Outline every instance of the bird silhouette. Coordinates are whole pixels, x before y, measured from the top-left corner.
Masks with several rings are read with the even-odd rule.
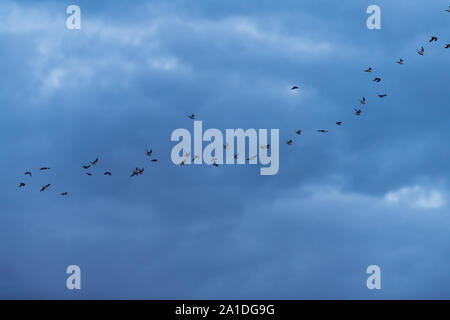
[[[247,158],[247,161],[252,160],[254,160],[257,156],[258,155],[254,155],[254,156]]]
[[[44,186],[40,189],[40,193],[41,192],[45,190],[52,185],[50,184],[48,184]]]
[[[336,125],[341,126],[342,125],[342,121],[338,121],[337,120]]]
[[[293,141],[291,138],[290,141],[289,139],[286,143],[289,145],[292,145]]]
[[[422,45],[421,50],[418,50],[418,54],[423,56],[424,54],[424,48]]]
[[[448,10],[447,8],[445,11],[450,12],[450,5]]]
[[[234,159],[238,159],[239,153],[235,153],[234,155]]]
[[[23,174],[28,175],[31,177],[32,175],[32,173],[28,171]]]
[[[220,165],[214,162],[213,165],[213,166],[218,167]]]
[[[401,57],[401,60],[400,58],[398,62],[397,60],[397,64],[398,64],[402,65],[404,62],[404,61]]]
[[[372,72],[372,68],[370,67],[363,72],[370,72],[368,73]]]
[[[92,176],[92,173],[85,173],[89,176]]]
[[[355,114],[358,116],[360,116],[362,111],[360,110],[362,109],[353,109],[355,110]]]
[[[108,171],[103,174],[106,176],[111,176],[112,175],[111,172]]]
[[[86,169],[90,168],[92,166],[90,165],[82,165],[83,168]]]
[[[59,195],[63,196],[67,196],[68,194],[68,192],[63,192]]]
[[[380,82],[381,80],[381,78],[377,77],[372,81],[376,82]]]
[[[386,97],[388,95],[386,94],[378,94],[379,97],[382,98]]]
[[[436,42],[438,39],[436,36],[431,36],[431,39],[429,41],[430,43],[434,41]]]
[[[297,135],[301,135],[302,133],[302,131],[301,130],[297,130],[296,133]]]
[[[195,115],[193,114],[187,116],[189,117],[189,118],[193,120],[195,119]]]
[[[150,160],[153,162],[157,162],[159,160],[155,159]]]
[[[149,158],[150,157],[152,153],[152,149],[148,150],[146,148],[146,154]]]
[[[19,185],[20,189],[22,187],[25,187],[25,183],[21,182]]]
[[[48,167],[44,167],[40,168],[41,171],[50,170],[50,168]]]
[[[92,166],[93,165],[96,165],[99,159],[98,160],[98,156],[94,161],[90,162]]]
[[[327,133],[328,131],[323,129],[319,129],[318,131],[317,129],[317,132],[322,133]]]
[[[446,44],[445,48],[450,48],[450,44]]]
[[[366,104],[366,99],[364,96],[360,102],[362,104]]]
[[[266,145],[260,146],[260,148],[264,150],[265,149],[270,149],[270,144],[268,144]]]
[[[299,87],[294,85],[294,86],[291,87],[291,90],[295,90],[299,89]]]

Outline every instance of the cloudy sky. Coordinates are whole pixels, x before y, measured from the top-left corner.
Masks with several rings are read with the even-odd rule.
[[[449,0],[303,1],[204,1],[5,1],[0,2],[0,189],[0,298],[127,299],[317,299],[450,298],[450,213],[449,84],[450,50],[443,47],[450,42],[450,13],[445,12]],[[260,176],[258,165],[178,166],[171,162],[171,132],[178,128],[192,129],[191,112],[203,121],[203,128],[280,128],[280,170],[276,176]],[[73,264],[82,267],[82,291],[66,289],[66,267]],[[81,30],[66,29],[66,8],[73,3],[81,7]],[[366,8],[373,3],[381,7],[382,30],[368,30]],[[373,264],[381,266],[381,290],[366,289],[366,268]],[[98,157],[99,161],[90,178],[80,166]],[[359,118],[353,114],[363,95],[368,99]],[[134,167],[145,167],[145,173],[135,179],[129,177]],[[151,163],[144,153],[150,147],[159,162]],[[426,53],[422,58],[415,51],[423,45]],[[38,190],[47,182],[53,185],[43,193]],[[427,43],[432,34],[439,37],[438,43]],[[289,137],[295,139],[292,147],[284,144]],[[371,80],[377,75],[383,79],[378,85]],[[403,67],[395,63],[401,57],[406,61]],[[38,172],[44,165],[52,168],[47,172]],[[107,169],[114,174],[109,178],[102,175]],[[299,85],[300,91],[290,91],[291,85]],[[328,134],[318,134],[317,129],[328,129]],[[371,65],[374,74],[362,72]],[[385,99],[377,98],[378,93],[388,93]],[[34,172],[31,178],[23,175],[27,170]]]

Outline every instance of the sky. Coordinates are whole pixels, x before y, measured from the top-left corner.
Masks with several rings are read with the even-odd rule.
[[[18,1],[2,0],[0,9],[0,190],[0,299],[450,299],[450,206],[449,92],[450,49],[443,48],[450,40],[448,0],[298,1],[205,1]],[[280,129],[280,167],[277,175],[261,176],[258,165],[177,165],[171,162],[171,133],[179,127],[193,131],[192,112],[207,128]],[[66,289],[66,269],[70,264],[81,267],[81,290]],[[373,3],[381,7],[381,30],[368,30],[366,8]],[[81,8],[81,30],[68,30],[66,8],[73,3]],[[381,290],[369,290],[366,285],[368,265],[378,265],[381,270]],[[89,177],[81,166],[98,157],[99,161]],[[135,167],[145,167],[144,175],[131,178],[130,174]],[[151,148],[158,163],[151,163],[144,149]],[[353,108],[362,108],[362,116],[356,117]],[[435,44],[427,42],[433,34],[439,38]],[[52,187],[40,193],[40,188],[49,182]],[[416,54],[423,44],[425,56]],[[381,100],[376,96],[382,92],[389,95]],[[379,84],[371,81],[377,76],[383,78]],[[325,129],[330,132],[320,135],[316,129]],[[112,171],[112,177],[103,176],[104,171]],[[405,65],[394,63],[403,57]],[[364,95],[367,105],[358,103]],[[370,66],[373,74],[362,72]],[[284,142],[293,138],[292,147]],[[46,165],[52,170],[39,172]]]

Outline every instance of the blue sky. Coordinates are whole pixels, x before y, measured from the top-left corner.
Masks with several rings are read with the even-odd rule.
[[[0,298],[127,299],[306,299],[450,298],[449,207],[450,184],[448,106],[450,51],[443,46],[450,41],[448,1],[383,1],[94,1],[5,1],[0,3],[0,151]],[[280,170],[276,176],[260,176],[258,166],[175,166],[170,159],[172,130],[179,128],[193,129],[188,114],[195,113],[205,128],[280,128]],[[65,268],[74,263],[82,269],[82,291],[67,291]],[[82,30],[66,30],[66,7],[71,4],[81,6]],[[382,290],[366,289],[366,267],[373,264],[381,266]],[[366,8],[373,3],[381,6],[382,30],[368,30]],[[92,177],[87,177],[80,165],[100,157]],[[353,113],[363,95],[368,101],[360,118]],[[128,175],[135,166],[145,167],[145,174],[133,180]],[[145,148],[152,148],[158,163],[150,163],[145,156]],[[53,186],[41,194],[38,189],[49,182]],[[438,43],[427,43],[432,34],[439,37]],[[361,72],[371,65],[375,69],[372,75]],[[423,44],[426,52],[422,58],[416,52]],[[53,168],[47,173],[38,172],[43,165]],[[377,75],[384,79],[378,85],[371,80]],[[287,138],[294,138],[293,147],[283,143]],[[33,178],[24,177],[24,171],[33,171]],[[400,58],[406,59],[402,67],[394,63]],[[379,99],[375,94],[387,92],[387,98]],[[290,92],[291,85],[299,85],[301,90]],[[328,134],[318,134],[316,129],[329,129]],[[103,177],[102,172],[112,170],[112,177]],[[28,185],[21,190],[16,186],[22,181]],[[303,136],[295,136],[296,129],[303,129]],[[57,196],[67,190],[68,197]]]

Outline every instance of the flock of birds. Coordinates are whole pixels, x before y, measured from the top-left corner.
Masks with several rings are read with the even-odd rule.
[[[354,108],[354,114],[357,116],[361,116],[362,110],[359,108]],[[418,49],[417,52],[420,56],[424,56],[425,50],[422,45],[419,51]],[[436,36],[431,36],[429,43],[436,42],[439,40]],[[361,97],[360,104],[365,105],[367,101],[365,97]],[[383,80],[379,77],[375,77],[372,81],[378,83]],[[396,63],[400,65],[403,65],[405,61],[402,57]],[[364,72],[368,73],[372,73],[374,68],[368,67]],[[387,93],[384,93],[376,95],[380,98],[385,98],[387,95]],[[318,128],[317,132],[322,133],[327,133],[329,130],[319,129]],[[293,145],[293,139],[289,139],[286,141],[287,145]],[[296,85],[291,87],[291,90],[297,90],[300,88]],[[336,126],[340,126],[344,123],[341,121],[336,121]],[[299,129],[296,132],[297,135],[301,135],[303,131]],[[450,44],[446,44],[443,48],[450,49]],[[450,5],[448,10],[447,8],[445,11],[450,12]]]
[[[97,165],[99,158],[97,157],[94,161],[90,161],[88,165],[82,165],[83,169],[87,170]],[[131,172],[131,177],[142,175],[145,169],[137,167]],[[151,158],[152,154],[152,149],[146,149],[145,155],[150,158],[151,162],[157,162],[157,159]],[[46,190],[52,185],[49,183],[41,186],[40,193]],[[363,111],[359,108],[354,108],[354,114],[359,117]],[[438,42],[438,37],[432,35],[429,41],[429,43]],[[423,46],[416,52],[421,56],[424,56],[425,50]],[[185,159],[178,165],[184,165],[186,161],[190,156],[190,153],[185,153]],[[383,80],[379,77],[375,77],[372,81],[378,83]],[[212,158],[213,166],[217,167],[220,165],[216,163],[217,158]],[[400,65],[403,65],[405,61],[402,57],[396,63]],[[372,73],[373,71],[372,66],[363,71],[367,73]],[[359,104],[365,105],[367,100],[363,96]],[[27,171],[23,174],[26,176],[32,177],[32,171]],[[378,98],[386,98],[387,93],[378,94]],[[39,171],[46,171],[50,170],[50,167],[41,167]],[[318,129],[317,132],[322,133],[327,133],[329,130],[322,129]],[[290,147],[293,143],[293,139],[288,139],[286,142]],[[195,114],[191,114],[187,117],[192,120],[196,119]],[[27,185],[21,181],[17,187],[22,188]],[[261,149],[269,149],[271,144],[261,146]],[[299,86],[293,85],[290,90],[299,90]],[[110,176],[113,174],[109,171],[104,172],[104,176]],[[246,159],[247,161],[255,159],[258,155],[255,155]],[[60,193],[61,196],[67,196],[69,192],[65,191]],[[341,126],[343,122],[341,121],[336,121],[336,126]],[[302,130],[298,129],[296,132],[297,136],[302,134]],[[235,153],[233,158],[237,159],[239,157],[239,153]],[[199,157],[198,155],[193,155],[192,161]],[[444,47],[449,50],[450,44],[446,44]],[[92,172],[86,172],[87,176],[92,176]],[[224,149],[228,149],[228,144],[224,144]],[[449,8],[444,11],[450,12],[450,5]]]
[[[85,165],[81,165],[81,167],[85,170],[91,169],[92,168],[97,165],[98,161],[99,163],[99,158],[98,157],[93,161],[89,161],[89,164]],[[144,168],[140,168],[136,167],[131,173],[131,177],[142,175],[144,171]],[[149,160],[152,162],[157,162],[158,160],[159,159],[151,158],[153,152],[151,148],[150,150],[146,149],[146,156],[151,159]],[[42,192],[48,189],[51,185],[52,184],[48,183],[41,187],[40,192]],[[42,167],[38,170],[43,172],[47,171],[52,169],[49,167]],[[25,176],[32,177],[32,172],[27,170],[24,174]],[[102,174],[105,176],[112,176],[112,175],[111,171],[106,171]],[[26,182],[20,182],[18,186],[20,188],[22,188],[26,186]],[[58,193],[62,196],[67,196],[69,192],[65,191],[60,193]],[[86,175],[90,176],[94,175],[90,172],[86,172]]]

